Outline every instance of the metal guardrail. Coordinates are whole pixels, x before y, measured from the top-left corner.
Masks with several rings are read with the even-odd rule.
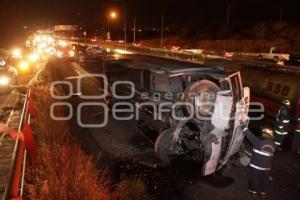
[[[9,175],[8,183],[5,190],[4,196],[3,200],[10,200],[14,198],[22,198],[24,192],[25,178],[25,173],[28,156],[28,145],[30,145],[26,139],[32,140],[34,138],[26,138],[27,136],[22,132],[26,126],[30,126],[30,122],[32,113],[30,112],[31,94],[31,86],[33,82],[38,76],[44,68],[43,66],[35,75],[30,81],[27,86],[27,91],[25,96],[25,100],[23,105],[22,112],[17,132],[15,139],[15,143],[13,155],[12,157],[11,168]],[[13,131],[8,128],[7,127],[7,131]],[[34,152],[29,152],[32,153]]]
[[[190,62],[200,64],[204,64],[210,60],[217,59],[225,59],[221,56],[215,56],[215,57],[205,53],[201,54],[190,53],[188,52],[174,51],[166,49],[157,48],[140,46],[135,46],[130,44],[126,46],[129,51],[134,51],[139,54],[162,57],[163,58],[169,58],[187,62]],[[287,73],[291,73],[295,75],[300,75],[300,67],[296,66],[281,64],[260,60],[255,60],[247,58],[234,57],[229,59],[230,61],[237,62],[242,66],[251,67],[258,67],[262,69],[266,69],[271,71],[275,71]],[[100,45],[105,47],[116,48],[123,48],[125,44],[114,43],[116,42],[110,42],[100,41]],[[257,56],[253,53],[237,53],[237,55],[244,56]]]
[[[22,197],[23,193],[24,181],[24,176],[26,164],[26,151],[23,140],[22,136],[21,135],[16,137],[16,139],[12,160],[11,169],[9,173],[9,177],[7,186],[5,190],[4,196],[4,200],[8,200],[12,198],[13,197],[18,197],[18,196]],[[18,132],[20,133],[22,130],[24,123],[25,123],[26,115],[28,115],[28,90],[27,92],[22,111],[21,118],[19,123]]]

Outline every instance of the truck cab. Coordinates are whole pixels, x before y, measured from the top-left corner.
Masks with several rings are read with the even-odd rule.
[[[140,116],[143,121],[149,120],[149,115],[153,116],[147,123],[152,129],[156,129],[159,133],[155,140],[155,152],[158,158],[167,165],[175,162],[179,160],[190,160],[201,164],[201,169],[202,175],[207,175],[212,174],[219,170],[227,163],[231,156],[237,153],[243,140],[244,135],[239,127],[240,125],[238,120],[240,115],[248,113],[250,93],[249,88],[243,88],[240,74],[239,72],[228,74],[222,69],[218,68],[212,68],[202,65],[196,67],[168,66],[160,66],[141,63],[134,61],[129,58],[123,59],[119,58],[108,62],[104,65],[104,72],[109,81],[108,85],[112,85],[116,81],[126,81],[132,83],[120,88],[117,93],[131,94],[134,85],[134,96],[130,99],[121,101],[133,102],[138,105]],[[111,99],[111,102],[116,102],[118,99]]]

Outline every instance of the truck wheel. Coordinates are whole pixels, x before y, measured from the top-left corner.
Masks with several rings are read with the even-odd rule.
[[[160,134],[155,143],[155,152],[157,156],[160,160],[166,164],[170,164],[172,160],[172,159],[168,154],[168,149],[172,141],[173,137],[173,132],[171,129],[167,129],[160,133]]]
[[[212,113],[214,108],[214,104],[216,96],[216,93],[221,90],[220,89],[215,83],[209,80],[202,80],[195,82],[188,87],[186,89],[184,93],[185,101],[187,104],[192,106],[187,106],[187,110],[190,114],[194,111],[198,112],[200,115],[205,116],[210,116]]]
[[[276,56],[272,59],[276,62],[278,62],[279,58]]]

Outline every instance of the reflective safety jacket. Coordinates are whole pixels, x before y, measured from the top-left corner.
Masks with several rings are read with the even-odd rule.
[[[300,112],[297,117],[295,131],[295,133],[299,133],[300,135]]]
[[[289,109],[286,107],[284,106],[280,108],[276,117],[275,130],[275,134],[280,135],[287,135],[288,133],[288,125],[290,122],[290,116]]]
[[[243,131],[246,135],[246,138],[252,143],[253,147],[251,160],[250,167],[251,167],[257,170],[261,170],[265,171],[267,170],[271,170],[272,165],[272,161],[276,147],[272,139],[266,138],[262,138],[255,136],[247,127],[243,127]]]

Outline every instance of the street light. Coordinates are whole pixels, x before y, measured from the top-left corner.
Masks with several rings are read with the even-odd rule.
[[[110,19],[115,19],[117,17],[117,13],[114,11],[110,12],[107,16],[107,40],[110,40]]]
[[[114,11],[110,13],[110,17],[113,19],[116,18],[117,15],[116,12],[115,13]]]

